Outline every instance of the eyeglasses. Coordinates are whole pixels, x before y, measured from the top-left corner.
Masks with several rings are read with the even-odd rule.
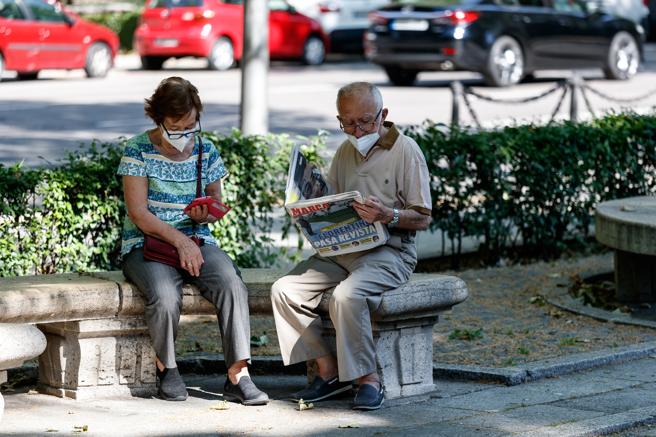
[[[173,140],[184,138],[189,138],[194,135],[200,133],[202,129],[201,126],[200,119],[197,122],[197,128],[189,130],[177,132],[169,132],[165,125],[162,123],[161,125],[164,129],[169,138]]]
[[[373,119],[374,120],[368,121],[359,120],[353,124],[344,124],[339,116],[336,116],[340,124],[340,128],[343,132],[351,134],[355,132],[355,130],[359,128],[363,132],[368,132],[374,128],[379,116],[381,115],[383,107],[381,108]]]

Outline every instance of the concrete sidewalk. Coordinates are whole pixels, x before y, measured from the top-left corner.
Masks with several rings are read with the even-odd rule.
[[[227,410],[214,409],[221,399],[223,376],[184,376],[191,396],[186,402],[177,403],[137,398],[79,402],[30,392],[4,393],[6,404],[5,415],[0,425],[0,435],[26,436],[78,435],[101,436],[199,436],[222,435],[275,436],[313,436],[322,435],[377,436],[411,434],[415,437],[426,436],[581,436],[602,435],[627,429],[634,426],[656,422],[656,356],[626,363],[510,387],[503,385],[437,380],[437,390],[428,401],[402,405],[387,405],[381,410],[365,413],[352,411],[349,407],[351,397],[315,404],[314,410],[298,411],[295,404],[284,400],[284,395],[302,387],[306,380],[304,376],[256,376],[255,381],[275,399],[266,407],[246,407],[230,402]]]

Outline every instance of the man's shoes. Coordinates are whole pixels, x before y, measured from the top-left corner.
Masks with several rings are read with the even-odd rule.
[[[316,376],[312,383],[307,388],[295,393],[291,396],[291,400],[297,402],[302,399],[305,402],[315,402],[327,399],[349,390],[353,387],[351,382],[340,382],[336,376],[325,382],[320,376]]]
[[[187,399],[188,395],[185,384],[180,375],[177,367],[173,368],[165,368],[163,372],[158,369],[156,373],[159,380],[158,395],[161,399],[169,401],[183,401]]]
[[[384,401],[384,389],[382,385],[378,388],[370,384],[361,384],[354,400],[353,407],[354,410],[375,410],[380,408]]]
[[[230,379],[226,375],[226,381],[224,387],[223,397],[227,399],[240,402],[244,405],[250,406],[255,405],[264,405],[269,402],[269,398],[267,394],[258,389],[252,381],[249,376],[242,376],[236,385],[231,383]]]

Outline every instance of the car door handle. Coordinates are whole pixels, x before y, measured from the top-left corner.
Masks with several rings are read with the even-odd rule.
[[[39,38],[43,40],[44,39],[48,38],[50,34],[50,31],[47,29],[39,29]]]
[[[528,24],[531,22],[531,18],[529,16],[523,15],[513,15],[513,20],[516,21],[521,21],[524,23]]]

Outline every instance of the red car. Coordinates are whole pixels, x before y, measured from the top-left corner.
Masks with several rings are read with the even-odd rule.
[[[86,21],[73,14],[63,10],[58,3],[52,4],[39,0],[0,0],[0,79],[5,69],[17,71],[19,79],[35,79],[41,69],[71,69],[84,68],[88,77],[104,77],[111,68],[119,45],[118,37],[110,29]]]
[[[243,39],[243,0],[149,0],[142,15],[140,24],[135,33],[135,47],[140,56],[145,69],[160,69],[165,60],[172,57],[190,56],[208,58],[209,69],[226,70],[233,66],[242,57]],[[269,39],[270,56],[274,59],[299,59],[309,65],[318,65],[324,61],[328,45],[327,38],[318,22],[298,12],[284,0],[270,0]]]

